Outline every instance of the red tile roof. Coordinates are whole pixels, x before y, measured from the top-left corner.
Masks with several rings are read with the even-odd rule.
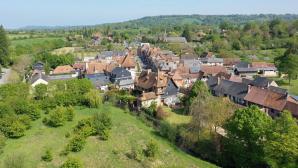
[[[260,87],[251,86],[250,90],[244,98],[246,101],[263,106],[269,108],[280,111],[284,111],[283,110],[286,104],[287,96],[287,95],[282,94],[271,91],[271,90],[259,88]]]
[[[203,72],[205,76],[206,75],[212,75],[212,76],[216,75],[221,72],[227,73],[227,71],[225,67],[221,66],[208,66],[202,65],[201,68],[201,72]]]
[[[53,71],[53,74],[66,74],[73,73],[75,71],[70,65],[66,65],[64,66],[60,66],[56,67]]]

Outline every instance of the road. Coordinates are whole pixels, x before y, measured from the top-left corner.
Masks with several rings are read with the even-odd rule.
[[[0,85],[2,85],[8,83],[8,80],[11,73],[11,69],[2,68],[2,73],[3,71],[2,76],[2,78],[0,80]]]

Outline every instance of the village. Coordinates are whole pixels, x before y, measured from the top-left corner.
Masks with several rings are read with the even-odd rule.
[[[256,105],[263,111],[274,118],[286,110],[290,111],[294,117],[298,118],[298,96],[289,94],[287,90],[279,87],[273,78],[280,75],[277,69],[273,63],[261,62],[253,62],[249,63],[241,61],[239,58],[221,58],[215,55],[211,52],[207,52],[199,56],[190,53],[186,53],[180,56],[175,55],[172,51],[163,50],[148,43],[139,43],[136,48],[128,47],[123,51],[105,51],[98,54],[94,57],[85,57],[77,61],[72,65],[65,65],[59,66],[52,70],[49,75],[45,75],[44,67],[44,63],[39,61],[32,66],[32,74],[28,81],[33,88],[40,84],[47,84],[52,81],[79,78],[79,79],[86,78],[90,80],[97,89],[106,92],[112,85],[120,90],[126,90],[134,93],[137,99],[134,103],[137,109],[150,107],[153,102],[158,105],[164,105],[173,108],[182,107],[181,98],[188,94],[195,82],[199,80],[205,82],[213,96],[220,97],[226,97],[232,102],[242,107]],[[186,43],[185,37],[166,38],[165,42],[178,43]]]

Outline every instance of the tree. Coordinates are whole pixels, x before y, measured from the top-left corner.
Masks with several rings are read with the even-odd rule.
[[[83,167],[81,161],[79,159],[75,158],[68,158],[61,166],[60,168],[81,168]]]
[[[293,118],[291,113],[287,111],[282,113],[280,117],[275,120],[272,124],[271,128],[266,139],[265,148],[264,146],[265,152],[266,160],[270,167],[275,168],[293,168],[297,166],[298,162],[298,129],[297,120]]]
[[[267,130],[269,129],[272,122],[272,119],[263,112],[256,106],[253,106],[242,109],[239,109],[235,111],[234,115],[225,123],[224,128],[227,133],[226,137],[224,140],[224,164],[229,167],[261,167],[265,162],[265,154],[263,148],[266,137]]]
[[[107,140],[109,135],[108,136],[109,132],[108,131],[110,130],[112,126],[112,122],[110,116],[106,113],[108,112],[102,112],[100,113],[96,113],[93,117],[93,125],[97,133],[103,140]]]
[[[85,94],[85,98],[87,103],[90,108],[99,108],[103,101],[101,94],[98,90],[93,89],[91,90],[87,93]]]
[[[38,84],[40,85],[35,86],[35,95],[36,99],[40,100],[44,99],[47,95],[47,85],[43,84]]]
[[[186,25],[182,34],[182,37],[185,37],[188,42],[191,42],[192,38],[191,37],[190,28],[187,24],[187,27]]]
[[[277,66],[280,72],[284,73],[288,75],[289,84],[291,84],[291,78],[292,80],[295,76],[297,79],[298,71],[298,38],[294,38],[289,42],[287,51],[282,56],[278,57],[275,59],[275,63]]]
[[[86,143],[85,137],[78,135],[76,135],[76,136],[72,138],[66,148],[66,151],[78,152],[81,151]]]
[[[65,108],[63,107],[58,107],[56,108],[51,111],[50,112],[48,117],[44,118],[43,122],[47,125],[52,127],[56,127],[63,126],[65,121]]]
[[[9,43],[6,32],[1,24],[0,29],[0,64],[4,66],[7,66],[8,65],[10,61],[9,56]]]

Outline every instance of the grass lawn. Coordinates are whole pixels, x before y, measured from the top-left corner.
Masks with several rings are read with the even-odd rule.
[[[142,121],[118,108],[110,107],[109,112],[111,116],[113,124],[109,141],[102,141],[95,137],[89,137],[83,150],[77,153],[70,153],[69,156],[73,156],[81,159],[84,163],[84,167],[88,168],[109,167],[127,167],[131,168],[136,167],[184,167],[189,168],[196,167],[207,168],[216,166],[189,155],[180,150],[166,140],[158,136],[152,128],[145,125]],[[8,139],[4,149],[4,153],[0,155],[0,167],[3,166],[3,161],[8,156],[15,154],[20,154],[24,156],[28,168],[51,168],[58,167],[66,160],[66,156],[59,156],[59,154],[70,140],[64,136],[67,132],[71,132],[73,127],[77,124],[78,120],[89,117],[93,114],[101,110],[102,109],[80,109],[79,107],[75,109],[77,113],[73,122],[67,122],[64,126],[57,128],[49,128],[42,124],[42,118],[34,122],[31,129],[27,131],[25,136],[19,139]],[[127,153],[135,146],[143,146],[151,139],[155,140],[158,143],[160,151],[155,160],[147,160],[143,162],[138,162],[127,157]],[[41,156],[47,148],[51,148],[53,153],[53,161],[49,163],[41,161]]]
[[[45,42],[46,41],[57,40],[62,39],[64,38],[54,37],[45,37],[43,38],[34,38],[24,39],[16,40],[12,40],[11,43],[12,46],[21,45],[33,45]]]
[[[294,80],[291,80],[291,84],[289,86],[289,81],[285,79],[275,79],[276,83],[281,87],[288,90],[290,94],[294,95],[298,95],[298,79]]]
[[[184,124],[186,124],[190,122],[191,120],[191,116],[181,115],[183,114],[178,114],[174,112],[173,112],[171,108],[167,107],[163,106],[165,107],[163,107],[166,112],[168,113],[168,117],[164,120],[171,124],[179,125]]]

